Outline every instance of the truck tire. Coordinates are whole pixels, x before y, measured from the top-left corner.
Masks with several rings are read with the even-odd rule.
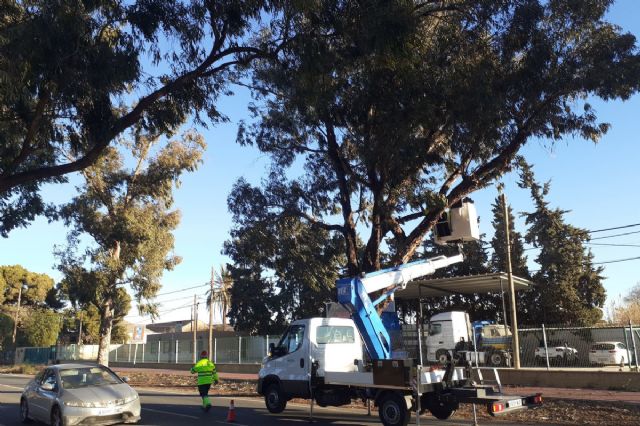
[[[385,392],[378,401],[378,408],[380,420],[384,426],[406,426],[409,422],[410,418],[410,414],[403,396],[396,392]]]
[[[493,352],[489,354],[489,364],[492,366],[496,367],[501,366],[505,364],[505,359],[504,355],[500,352]]]
[[[264,394],[265,402],[266,407],[270,413],[277,414],[282,412],[286,407],[287,401],[282,392],[279,385],[275,383],[268,386]]]
[[[448,358],[448,351],[443,349],[441,349],[436,352],[436,359],[439,364],[446,365]]]
[[[433,416],[440,420],[445,420],[452,416],[455,413],[459,406],[457,402],[447,402],[439,400],[436,395],[432,393],[424,394],[421,401],[425,408],[429,410]]]

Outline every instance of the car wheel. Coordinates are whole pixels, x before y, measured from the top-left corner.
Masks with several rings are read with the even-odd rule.
[[[284,396],[280,389],[279,385],[274,383],[269,386],[268,387],[265,393],[265,404],[269,412],[275,414],[281,413],[286,407],[287,401]]]
[[[62,416],[60,410],[58,406],[54,406],[52,410],[51,417],[51,426],[63,426]]]
[[[20,414],[21,422],[24,423],[30,423],[31,421],[30,417],[29,416],[29,410],[27,401],[25,398],[21,398],[20,405]]]

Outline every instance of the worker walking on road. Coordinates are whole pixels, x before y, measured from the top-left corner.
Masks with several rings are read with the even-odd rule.
[[[218,384],[218,376],[215,365],[215,364],[207,358],[207,351],[202,351],[200,355],[200,359],[191,369],[192,374],[197,373],[198,377],[197,382],[199,393],[202,399],[202,406],[205,411],[209,411],[211,404],[208,393],[212,383]]]

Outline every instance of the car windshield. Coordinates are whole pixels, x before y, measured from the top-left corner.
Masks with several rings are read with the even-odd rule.
[[[73,368],[60,370],[59,372],[62,383],[62,387],[65,389],[72,389],[86,387],[112,385],[122,383],[120,379],[113,373],[103,367],[89,367],[85,368]]]

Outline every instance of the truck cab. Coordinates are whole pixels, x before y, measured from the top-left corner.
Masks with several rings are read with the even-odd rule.
[[[294,397],[309,398],[311,391],[310,385],[311,369],[315,368],[314,375],[322,380],[326,371],[337,372],[357,372],[363,364],[363,343],[353,321],[345,318],[310,318],[294,321],[287,329],[278,343],[270,348],[270,354],[263,362],[258,381],[258,393],[265,396],[267,407],[271,412],[281,412],[286,405],[286,401]]]
[[[428,326],[428,334],[426,338],[427,356],[427,361],[445,364],[447,360],[447,353],[455,349],[456,345],[461,341],[468,342],[471,335],[471,324],[469,320],[469,316],[466,312],[458,311],[450,311],[437,314],[431,317]]]

